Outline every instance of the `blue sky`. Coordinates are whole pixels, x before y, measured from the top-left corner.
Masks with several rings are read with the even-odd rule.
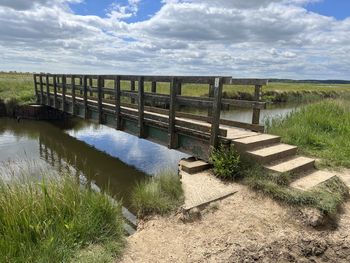
[[[350,0],[324,0],[320,2],[312,3],[308,4],[307,9],[314,12],[324,15],[328,16],[332,16],[338,19],[342,19],[346,18],[350,16]]]
[[[77,4],[71,4],[71,8],[76,14],[83,15],[96,15],[102,17],[106,17],[106,10],[114,3],[119,4],[125,6],[128,4],[128,0],[85,0],[84,2]],[[137,15],[124,20],[130,23],[134,22],[143,21],[148,19],[161,9],[162,4],[160,0],[141,0],[138,6],[139,11],[138,11]]]
[[[314,3],[310,3],[306,6],[307,10],[318,13],[322,15],[335,17],[336,19],[341,20],[346,18],[350,16],[350,0],[322,0]],[[81,15],[96,15],[102,17],[106,17],[106,10],[114,3],[122,5],[127,5],[129,1],[125,0],[85,0],[84,2],[77,4],[71,4],[71,7],[74,13]],[[162,5],[161,0],[141,0],[139,6],[138,5],[139,10],[136,16],[124,20],[130,22],[134,22],[143,21],[148,19],[158,11],[159,11]]]

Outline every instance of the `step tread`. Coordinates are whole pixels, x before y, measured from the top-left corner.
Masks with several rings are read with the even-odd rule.
[[[286,160],[285,160],[279,163],[270,165],[266,165],[265,168],[266,168],[273,171],[282,173],[292,171],[298,168],[315,162],[315,159],[310,158],[301,156],[296,156],[290,159]]]
[[[208,169],[212,167],[211,166],[209,163],[199,160],[191,161],[193,160],[183,160],[179,162],[182,168],[182,170],[190,174],[192,174],[200,172]]]
[[[272,146],[266,147],[265,147],[261,149],[250,151],[248,151],[249,154],[265,157],[280,153],[291,150],[296,149],[297,149],[297,146],[294,146],[280,143]]]
[[[331,172],[316,170],[315,170],[303,177],[293,182],[292,182],[290,186],[297,189],[306,191],[336,176],[336,174]]]
[[[234,143],[247,144],[247,145],[252,144],[259,142],[271,140],[276,139],[281,137],[279,136],[272,135],[266,134],[258,134],[260,135],[252,136],[240,139],[237,139],[233,141]]]

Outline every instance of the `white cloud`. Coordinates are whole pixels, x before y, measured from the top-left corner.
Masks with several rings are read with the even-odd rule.
[[[347,62],[350,58],[350,18],[342,21],[306,11],[304,5],[313,0],[229,0],[165,0],[161,10],[145,22],[127,23],[125,19],[138,14],[140,0],[129,0],[127,5],[113,5],[107,10],[108,16],[104,18],[93,16],[82,16],[73,14],[67,3],[78,0],[55,0],[17,1],[0,0],[0,47],[0,69],[9,70],[65,72],[159,74],[217,74],[247,77],[337,78],[349,78],[350,68]]]

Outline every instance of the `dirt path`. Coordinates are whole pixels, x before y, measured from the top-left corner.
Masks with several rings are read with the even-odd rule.
[[[166,218],[155,218],[145,223],[137,233],[128,238],[127,247],[121,262],[230,262],[350,262],[350,202],[346,203],[340,216],[337,229],[316,230],[306,224],[299,209],[282,206],[269,198],[258,195],[244,186],[237,185],[238,193],[218,203],[217,207],[213,206],[205,212],[200,220],[192,223],[183,223],[177,215]]]

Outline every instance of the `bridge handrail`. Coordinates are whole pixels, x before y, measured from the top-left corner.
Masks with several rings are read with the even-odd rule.
[[[110,95],[114,103],[115,111],[117,118],[117,126],[120,126],[120,117],[123,111],[121,108],[125,103],[121,102],[120,97],[130,97],[132,104],[127,105],[138,109],[138,120],[140,128],[140,135],[142,138],[145,112],[145,108],[152,112],[161,111],[168,116],[169,124],[169,146],[173,149],[175,142],[175,129],[176,117],[191,118],[198,120],[206,121],[211,123],[211,133],[210,144],[215,147],[218,142],[218,137],[223,134],[220,128],[220,124],[236,126],[247,129],[262,131],[263,127],[259,125],[260,117],[260,110],[266,108],[266,103],[261,101],[262,91],[262,86],[267,85],[268,81],[265,79],[243,79],[221,76],[147,76],[125,75],[93,75],[71,74],[57,74],[42,73],[38,74],[34,74],[34,79],[35,91],[38,99],[42,104],[44,101],[44,94],[47,98],[46,101],[47,105],[56,107],[57,103],[57,96],[62,96],[62,104],[65,106],[66,96],[70,95],[73,106],[73,114],[77,98],[77,92],[79,92],[85,106],[85,111],[88,111],[89,104],[88,100],[92,98],[96,98],[99,117],[99,121],[102,122],[102,115],[104,108],[105,95]],[[243,123],[227,120],[220,119],[221,110],[229,106],[241,107],[253,109],[253,113],[252,124]],[[254,101],[222,98],[224,85],[251,85],[255,86]],[[193,97],[181,95],[182,84],[205,84],[209,85],[209,97]],[[179,106],[189,106],[208,109],[208,116],[198,116],[186,113],[178,112]],[[166,82],[170,83],[170,94],[157,94],[157,83]],[[154,106],[157,101],[169,105],[169,110],[162,110]],[[121,90],[121,81],[130,81],[130,90]],[[151,92],[144,92],[144,82],[152,82]],[[114,81],[114,88],[109,88],[104,85],[106,80]],[[52,94],[49,89],[54,87],[53,100],[51,104],[51,98]],[[138,91],[135,91],[135,84],[137,80],[138,86]],[[151,107],[145,105],[145,102],[151,103]],[[61,94],[58,95],[58,89],[61,89]],[[138,99],[137,106],[133,103]],[[72,90],[68,95],[67,90]],[[97,98],[92,96],[97,93]],[[79,80],[78,84],[75,80]],[[96,83],[94,86],[94,79]]]

